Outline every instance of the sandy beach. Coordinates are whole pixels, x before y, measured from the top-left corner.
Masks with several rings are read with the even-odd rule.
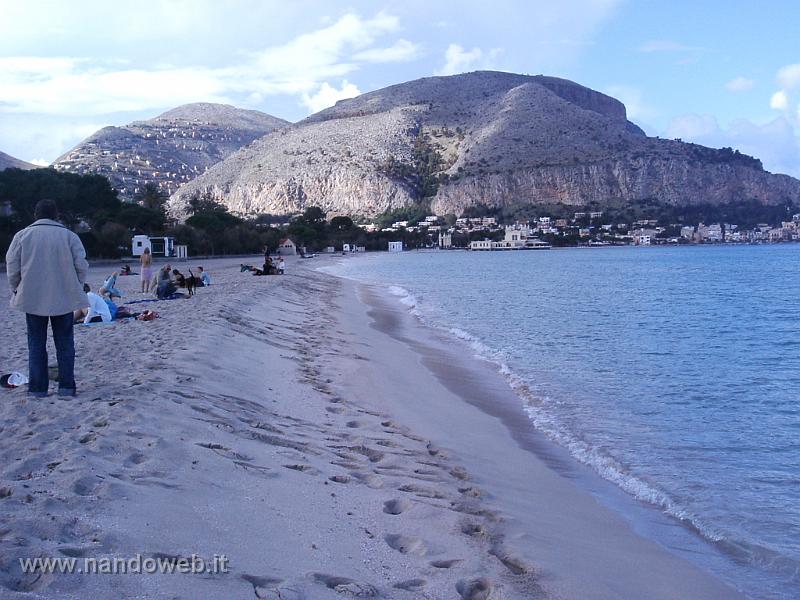
[[[352,597],[456,599],[551,598],[736,598],[737,592],[660,545],[637,534],[623,518],[584,490],[547,454],[510,389],[492,368],[415,321],[402,307],[373,288],[317,271],[330,257],[289,260],[286,276],[254,277],[239,271],[240,259],[202,261],[215,283],[190,299],[133,305],[158,311],[159,319],[75,327],[77,399],[28,399],[24,389],[0,390],[0,598],[333,598]],[[208,561],[224,555],[228,572],[185,574],[24,574],[19,558],[60,557],[125,559],[138,556],[169,561],[195,556]],[[10,310],[2,300],[0,372],[27,371],[24,315]],[[138,277],[120,277],[123,300],[140,299]],[[95,267],[90,278],[98,284],[111,267]],[[0,277],[0,297],[7,298],[7,281]]]

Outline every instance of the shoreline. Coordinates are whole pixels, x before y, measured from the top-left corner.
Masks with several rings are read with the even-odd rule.
[[[519,540],[517,550],[540,567],[547,563],[541,574],[541,581],[548,580],[547,591],[555,597],[605,598],[610,597],[737,597],[737,592],[711,574],[688,562],[686,555],[709,543],[692,532],[674,533],[676,521],[631,497],[570,455],[566,450],[537,432],[527,416],[521,401],[498,372],[495,364],[470,355],[464,359],[459,350],[453,351],[453,341],[462,342],[442,331],[421,323],[395,298],[386,301],[378,295],[378,286],[355,283],[371,309],[372,327],[411,349],[418,359],[453,396],[451,409],[465,403],[484,414],[477,422],[488,427],[487,417],[499,425],[492,433],[489,452],[502,454],[492,457],[493,470],[486,470],[488,457],[474,454],[475,441],[462,441],[463,423],[448,439],[468,468],[475,471],[483,470],[487,488],[495,506],[502,506],[518,526],[517,532],[540,544],[547,535],[552,546],[527,548]],[[579,539],[586,535],[607,553],[613,547],[612,556],[594,556]],[[654,531],[669,534],[668,540],[682,546],[668,550],[652,540]],[[634,507],[639,518],[638,526],[620,512]],[[638,574],[626,570],[638,561],[644,561],[645,568]],[[498,486],[499,472],[515,484]],[[688,586],[683,592],[673,579],[677,575]],[[592,526],[593,520],[614,524],[606,528]],[[530,474],[531,481],[517,475],[514,468]],[[663,587],[659,588],[659,569],[663,569]],[[505,437],[502,453],[496,442]],[[540,509],[545,517],[530,517]],[[617,590],[621,585],[627,589],[622,595]],[[675,555],[674,550],[683,550],[684,556]],[[557,505],[566,513],[553,512]],[[584,564],[579,564],[578,557],[582,552]],[[693,536],[687,545],[686,533]],[[425,434],[436,435],[435,430]]]
[[[152,303],[162,318],[149,323],[125,322],[76,330],[79,397],[68,403],[52,397],[36,404],[20,390],[3,391],[0,485],[13,491],[0,500],[0,589],[20,598],[142,597],[183,596],[211,598],[335,598],[350,596],[397,598],[621,598],[736,597],[734,590],[632,531],[625,521],[519,443],[497,415],[487,414],[485,400],[506,384],[474,360],[448,356],[426,332],[413,331],[403,311],[381,303],[351,281],[316,272],[317,261],[290,261],[287,276],[258,278],[238,273],[237,259],[206,262],[215,284],[190,300]],[[77,576],[22,577],[14,568],[18,555],[127,557],[138,553],[152,556],[227,555],[232,571],[221,575]],[[4,340],[19,339],[23,317],[9,314],[0,330]],[[26,351],[21,340],[8,358],[13,370]],[[483,388],[482,407],[461,399]]]

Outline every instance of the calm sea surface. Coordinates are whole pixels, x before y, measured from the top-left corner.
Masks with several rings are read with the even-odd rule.
[[[478,253],[459,251],[384,253],[348,258],[335,268],[335,273],[381,285],[429,324],[449,330],[483,356],[495,361],[524,403],[533,425],[625,491],[681,520],[729,558],[728,578],[758,597],[800,597],[800,245],[775,246],[605,249]]]

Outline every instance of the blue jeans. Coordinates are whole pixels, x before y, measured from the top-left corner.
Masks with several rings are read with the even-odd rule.
[[[75,356],[73,332],[73,313],[63,315],[51,317],[26,314],[29,357],[29,377],[28,392],[34,394],[46,394],[49,386],[47,344],[47,327],[49,319],[52,328],[59,370],[59,393],[74,391],[76,386],[74,379],[74,362]]]

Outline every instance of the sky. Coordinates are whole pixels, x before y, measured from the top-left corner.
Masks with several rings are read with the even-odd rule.
[[[800,176],[800,1],[784,0],[756,3],[751,0],[558,0],[349,0],[260,0],[84,1],[0,0],[0,151],[44,166],[99,128],[153,117],[180,104],[203,101],[228,103],[295,121],[348,97],[412,79],[487,69],[564,77],[623,100],[630,118],[652,136],[678,138],[715,147],[730,146],[762,159],[766,170]]]

